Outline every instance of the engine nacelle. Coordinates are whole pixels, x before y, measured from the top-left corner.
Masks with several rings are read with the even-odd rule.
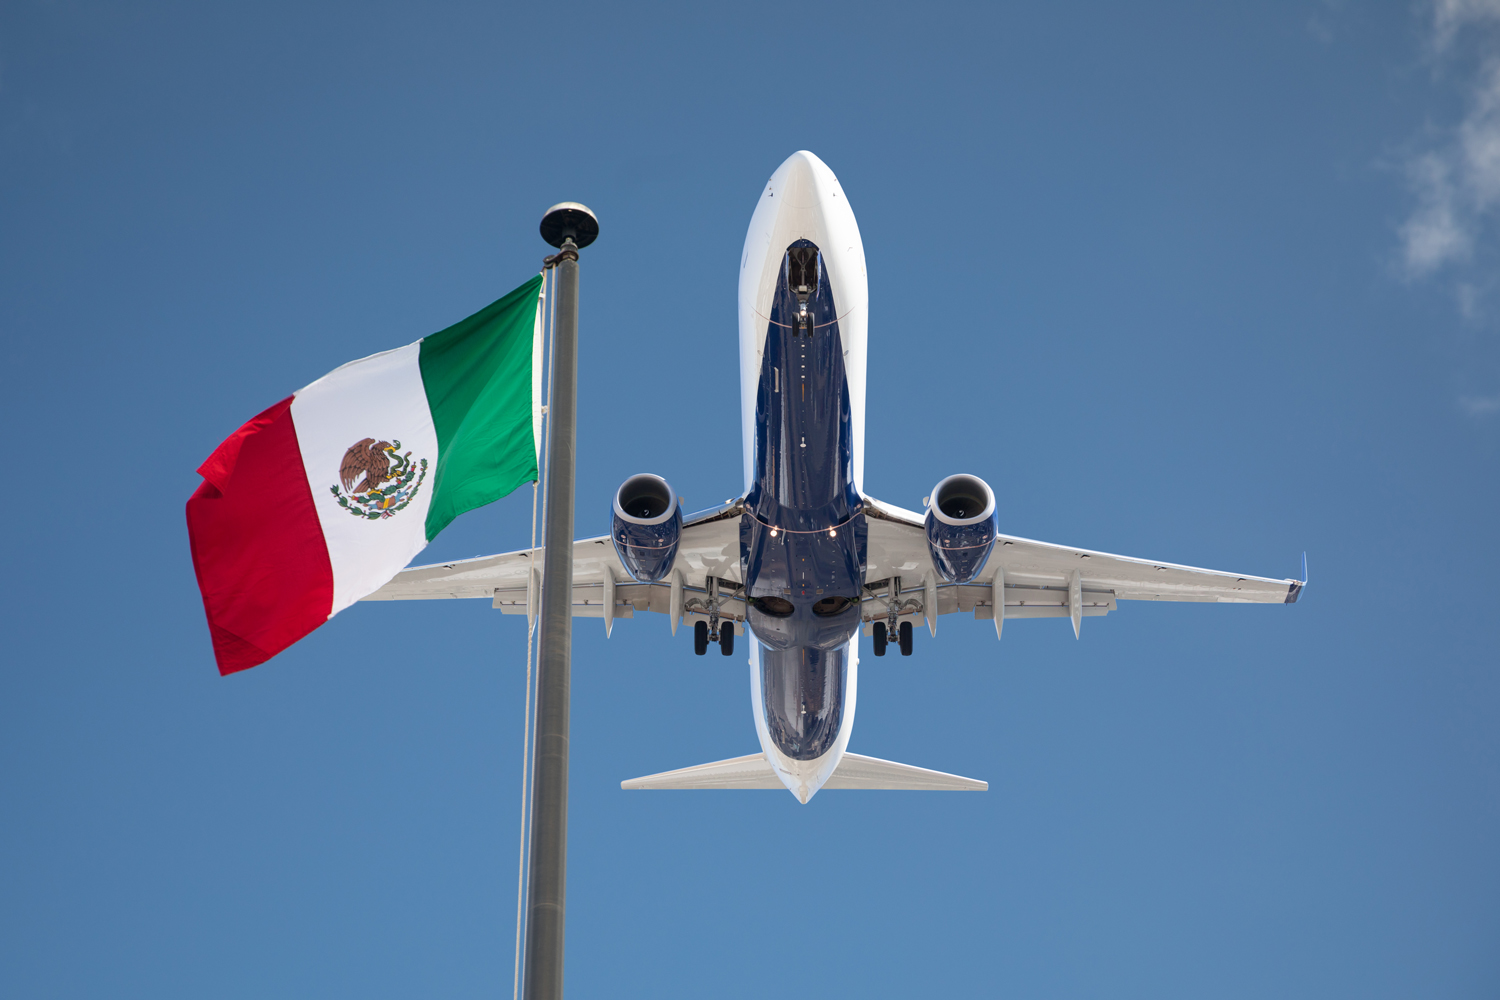
[[[651,474],[638,474],[627,479],[618,490],[613,501],[612,541],[622,563],[634,579],[640,582],[654,582],[665,578],[672,568],[682,532],[683,520],[677,496],[665,479]]]
[[[947,477],[935,486],[930,496],[925,522],[925,532],[934,565],[945,580],[952,583],[970,583],[982,570],[995,543],[998,531],[998,522],[994,494],[988,484],[976,476],[960,474]]]

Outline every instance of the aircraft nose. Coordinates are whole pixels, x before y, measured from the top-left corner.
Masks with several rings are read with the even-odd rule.
[[[816,207],[818,202],[816,179],[817,168],[822,165],[820,160],[809,151],[803,150],[792,154],[785,163],[786,172],[783,183],[785,203],[791,207],[803,209]]]

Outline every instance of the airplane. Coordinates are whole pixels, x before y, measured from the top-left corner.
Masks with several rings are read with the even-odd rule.
[[[778,167],[761,193],[744,243],[738,296],[744,491],[719,506],[687,515],[666,478],[634,474],[615,491],[610,535],[574,541],[573,616],[602,618],[607,635],[615,620],[646,612],[666,613],[674,636],[683,621],[690,623],[698,656],[714,644],[731,657],[737,635],[748,635],[752,709],[761,752],[624,781],[622,789],[787,789],[804,805],[821,789],[986,790],[983,781],[848,752],[857,696],[859,633],[872,639],[873,655],[912,655],[914,626],[924,623],[935,639],[939,616],[962,612],[992,622],[998,639],[1007,619],[1070,618],[1076,638],[1084,618],[1105,616],[1125,600],[1295,604],[1308,577],[1280,580],[1132,558],[1001,534],[993,489],[979,476],[960,472],[937,482],[918,513],[863,493],[868,304],[865,257],[856,218],[834,173],[815,154],[799,150]],[[479,598],[503,612],[535,618],[540,600],[540,548],[406,569],[366,600]]]

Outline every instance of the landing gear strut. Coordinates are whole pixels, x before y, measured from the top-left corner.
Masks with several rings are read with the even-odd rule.
[[[694,598],[692,610],[701,613],[706,610],[707,621],[700,620],[694,623],[694,650],[696,655],[705,655],[710,642],[719,644],[723,656],[731,656],[734,648],[735,620],[731,617],[720,617],[720,610],[723,602],[720,595],[720,579],[711,575],[706,578],[706,602],[699,602]]]
[[[900,622],[898,628],[898,615],[901,609],[900,595],[901,591],[901,578],[892,576],[887,595],[887,607],[888,623],[877,623],[877,629],[883,632],[880,648],[882,654],[885,641],[897,640],[902,656],[910,656],[912,651],[912,627],[910,621]]]
[[[898,622],[898,618],[902,610],[900,601],[901,585],[899,577],[892,577],[889,582],[886,596],[887,620],[873,622],[873,651],[875,656],[885,656],[888,643],[897,642],[903,656],[912,655],[912,624],[908,621]]]

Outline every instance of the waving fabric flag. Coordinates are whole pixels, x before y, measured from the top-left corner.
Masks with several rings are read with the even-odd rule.
[[[491,502],[537,478],[541,408],[542,277],[537,276],[473,316],[416,343],[346,364],[262,412],[223,442],[198,470],[204,480],[187,504],[187,520],[194,564],[221,675],[245,669],[269,659],[348,606],[386,583],[459,514]]]

